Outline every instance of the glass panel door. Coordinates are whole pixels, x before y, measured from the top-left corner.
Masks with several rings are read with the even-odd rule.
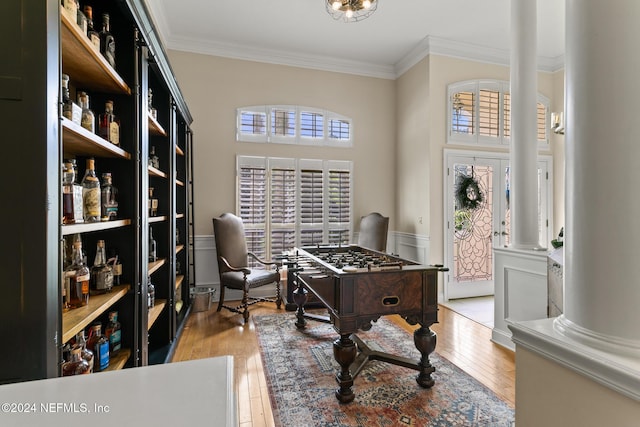
[[[510,244],[510,191],[510,171],[508,157],[496,158],[447,154],[446,158],[445,243],[446,264],[451,269],[446,275],[444,291],[444,300],[489,295],[493,295],[494,291],[493,262],[493,248],[506,247]],[[538,210],[540,241],[543,246],[549,241],[549,221],[551,204],[548,199],[550,181],[547,179],[548,160],[540,160],[538,172]]]

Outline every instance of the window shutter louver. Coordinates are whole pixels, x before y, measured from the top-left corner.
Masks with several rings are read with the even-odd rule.
[[[265,229],[266,223],[266,171],[264,167],[259,167],[241,166],[239,169],[239,180],[240,198],[239,202],[240,216],[245,226],[245,233],[248,250],[259,257],[264,258],[266,251]],[[259,267],[260,264],[249,261],[250,267]]]
[[[453,95],[452,104],[452,125],[451,130],[453,133],[466,134],[473,134],[475,127],[474,119],[475,103],[475,93],[466,91],[464,92],[459,92]]]
[[[266,114],[258,112],[243,111],[241,114],[241,132],[245,134],[264,135],[266,134]]]
[[[483,136],[498,137],[499,135],[499,112],[500,94],[498,91],[484,90],[480,90],[479,93],[479,135]]]
[[[305,137],[314,138],[324,138],[324,118],[322,114],[314,112],[303,111],[300,115],[301,136]]]
[[[271,174],[271,258],[281,254],[285,251],[293,249],[295,245],[296,201],[296,175],[294,169],[273,168]]]
[[[273,135],[282,136],[287,136],[291,137],[295,136],[295,111],[278,109],[274,108],[271,113],[271,131]]]
[[[543,103],[537,103],[537,140],[542,141],[547,141],[547,119],[546,121],[547,114],[547,110]]]

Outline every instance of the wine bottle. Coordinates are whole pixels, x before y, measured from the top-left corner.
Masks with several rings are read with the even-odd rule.
[[[86,167],[85,174],[81,182],[83,198],[83,213],[84,221],[89,222],[101,221],[101,198],[100,183],[96,175],[95,168],[95,161],[92,157],[86,160]]]

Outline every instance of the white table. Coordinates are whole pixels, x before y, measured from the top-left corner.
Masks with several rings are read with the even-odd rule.
[[[17,383],[0,386],[0,426],[58,426],[63,427],[81,426],[85,427],[154,426],[190,427],[221,426],[238,426],[233,377],[233,358],[229,356],[126,369],[118,371]]]

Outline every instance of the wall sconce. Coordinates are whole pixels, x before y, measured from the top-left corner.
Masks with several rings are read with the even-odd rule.
[[[565,126],[564,123],[563,114],[562,112],[558,113],[551,112],[551,129],[554,133],[564,135]]]

